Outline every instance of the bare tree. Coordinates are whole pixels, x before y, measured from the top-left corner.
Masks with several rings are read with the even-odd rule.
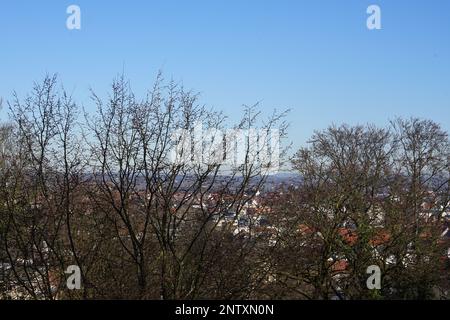
[[[184,130],[191,137],[199,123],[204,126],[204,130],[216,134],[209,137],[220,147],[210,154],[223,154],[224,137],[218,133],[223,127],[225,118],[222,114],[197,105],[197,95],[186,91],[172,82],[165,86],[160,75],[145,101],[137,102],[123,76],[114,82],[111,96],[106,104],[94,93],[93,98],[97,106],[97,117],[88,123],[93,136],[87,139],[92,151],[92,167],[96,168],[93,175],[95,183],[91,193],[97,209],[103,211],[115,233],[115,238],[120,244],[134,266],[138,289],[137,298],[195,298],[201,293],[200,286],[208,274],[206,260],[213,260],[209,246],[219,223],[226,213],[233,211],[236,219],[263,183],[265,178],[264,165],[249,159],[250,147],[246,148],[245,162],[241,165],[227,168],[225,175],[221,161],[211,161],[196,152],[193,140],[185,145],[175,134],[178,130]],[[257,116],[252,108],[248,108],[243,120],[235,129],[249,129],[255,126]],[[283,118],[275,114],[262,129],[268,130]],[[157,282],[160,289],[158,293],[149,291],[149,282],[153,288]],[[172,159],[174,150],[185,162]]]
[[[303,179],[298,198],[291,208],[296,214],[291,218],[299,228],[297,236],[286,235],[287,241],[301,241],[298,250],[313,252],[312,259],[299,264],[300,270],[282,273],[286,279],[295,280],[309,290],[304,296],[325,299],[334,296],[340,298],[362,298],[387,297],[426,297],[437,282],[442,267],[439,262],[442,258],[443,251],[439,241],[439,225],[432,219],[425,219],[424,214],[432,213],[435,206],[442,210],[442,204],[448,201],[443,195],[434,192],[448,186],[448,137],[433,123],[414,119],[410,122],[398,120],[390,131],[369,126],[365,127],[332,127],[322,132],[317,132],[311,140],[311,147],[300,150],[294,159],[294,166],[300,173]],[[385,280],[383,290],[372,292],[366,289],[366,267],[374,264],[380,266]],[[439,218],[441,210],[433,215]],[[428,269],[427,277],[421,272]],[[407,278],[415,280],[403,283]],[[399,125],[403,128],[398,132]]]

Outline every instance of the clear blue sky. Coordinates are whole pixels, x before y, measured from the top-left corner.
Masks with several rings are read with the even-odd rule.
[[[292,109],[289,119],[291,123],[290,136],[296,146],[303,144],[315,129],[323,128],[334,122],[386,124],[394,116],[416,116],[429,118],[441,123],[448,131],[450,114],[450,0],[370,0],[312,0],[308,1],[260,0],[202,0],[154,1],[48,0],[34,1],[16,0],[0,2],[0,98],[9,99],[13,90],[22,94],[30,89],[33,81],[41,79],[45,74],[57,72],[69,91],[89,109],[88,87],[104,93],[113,77],[124,69],[138,93],[143,93],[152,83],[158,69],[162,69],[167,77],[183,82],[185,86],[201,92],[204,104],[224,109],[233,117],[239,116],[242,105],[261,101],[265,111],[275,107]],[[371,4],[378,4],[382,11],[382,30],[369,31],[366,27],[366,8]],[[66,30],[66,9],[71,3],[81,6],[82,30]]]

